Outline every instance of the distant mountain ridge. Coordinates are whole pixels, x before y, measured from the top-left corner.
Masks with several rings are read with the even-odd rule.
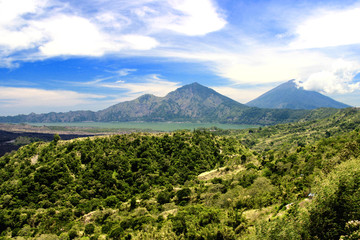
[[[159,97],[149,94],[145,94],[134,100],[119,103],[102,110],[96,112],[90,111],[73,111],[61,113],[57,113],[53,112],[44,114],[35,114],[0,117],[0,122],[7,123],[56,122],[83,122],[88,121],[101,122],[122,121],[120,122],[133,121],[145,121],[149,122],[153,121],[162,122],[168,121],[177,122],[212,122],[242,124],[253,124],[266,125],[296,121],[307,116],[311,116],[311,111],[307,110],[277,109],[265,109],[254,107],[250,107],[235,101],[209,88],[196,83],[193,83],[179,88],[163,97]],[[333,109],[327,109],[322,115],[335,112]]]
[[[350,106],[340,102],[336,101],[331,98],[314,91],[309,91],[297,86],[295,80],[291,80],[278,86],[265,93],[259,97],[245,104],[252,107],[266,108],[277,109],[305,109],[328,108],[346,108]]]
[[[124,102],[114,105],[97,113],[97,121],[132,121],[142,119],[142,120],[161,121],[180,120],[185,118],[201,120],[206,119],[210,120],[209,117],[214,118],[221,118],[228,113],[232,111],[240,111],[249,107],[220,94],[213,90],[195,82],[191,84],[183,86],[163,97],[158,97],[148,94],[142,96],[132,101]]]

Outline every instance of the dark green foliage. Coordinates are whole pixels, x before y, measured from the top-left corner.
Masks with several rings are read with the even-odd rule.
[[[113,196],[108,196],[105,200],[105,202],[106,206],[111,207],[117,206],[116,205],[119,201],[119,200],[116,196],[112,195]]]
[[[59,238],[64,239],[97,238],[120,239],[337,239],[358,239],[360,232],[360,189],[360,135],[354,124],[360,122],[358,111],[342,110],[328,119],[267,127],[243,131],[227,131],[232,136],[216,136],[204,129],[160,134],[140,134],[119,135],[46,143],[33,143],[23,147],[18,151],[0,158],[0,239],[7,236],[31,239]],[[246,139],[255,143],[251,146],[257,152],[247,149],[240,144]],[[312,200],[305,200],[311,192]]]
[[[184,131],[159,136],[140,134],[121,135],[91,139],[76,140],[69,142],[60,142],[56,135],[53,142],[45,144],[38,148],[39,143],[35,143],[25,146],[14,155],[0,158],[1,167],[0,172],[0,205],[9,210],[22,208],[47,209],[51,212],[51,221],[45,221],[48,226],[44,233],[58,231],[64,223],[71,221],[93,211],[104,208],[114,208],[131,199],[130,204],[130,210],[134,209],[138,206],[135,195],[139,195],[143,201],[151,197],[148,192],[151,188],[166,185],[180,184],[193,179],[200,173],[222,165],[224,161],[219,146],[216,142],[216,137],[205,131],[197,131],[193,133]],[[8,219],[8,212],[3,212],[0,216],[2,232],[17,225],[19,229],[26,224],[30,224],[30,219],[18,220],[15,216]],[[180,191],[179,198],[184,204],[190,200],[191,191],[187,188]],[[163,203],[168,203],[173,195],[171,186],[166,191],[171,194],[160,194],[158,200]],[[40,219],[32,223],[33,227],[42,227],[43,218],[37,215]],[[131,227],[141,227],[143,219],[139,218],[136,222],[130,223]],[[111,227],[114,236],[121,231],[115,230]],[[104,228],[105,233],[111,231]],[[22,214],[23,209],[18,213]]]
[[[121,227],[117,227],[111,231],[109,235],[110,238],[116,240],[120,240],[124,235],[124,231]]]
[[[186,203],[190,201],[191,190],[188,188],[184,188],[180,190],[176,193],[177,199],[177,203],[181,205],[186,205]]]
[[[70,239],[75,239],[78,235],[77,231],[73,229],[69,231],[69,235],[68,233]]]
[[[55,134],[53,140],[53,141],[56,145],[60,139],[61,140],[60,136],[58,135],[60,134]]]
[[[85,225],[85,234],[90,235],[94,233],[95,228],[94,224],[90,224],[92,223]]]
[[[253,185],[254,180],[258,177],[258,173],[252,168],[250,168],[246,170],[248,171],[243,171],[241,172],[236,176],[238,181],[239,181],[239,185],[243,186],[245,188],[249,187],[252,183]]]
[[[20,136],[15,139],[14,145],[23,146],[34,142],[41,141],[41,139],[40,138],[28,137],[24,136]]]
[[[130,210],[132,210],[136,208],[136,199],[134,196],[132,199],[131,197],[130,206]]]
[[[194,205],[192,206],[188,206],[181,210],[174,216],[170,217],[172,224],[173,230],[178,236],[182,236],[186,239],[234,239],[234,230],[246,219],[239,217],[236,221],[238,222],[232,222],[234,219],[230,216],[228,224],[231,226],[228,228],[224,226],[220,227],[221,225],[220,216],[227,213],[221,212],[217,209],[206,207],[199,205]]]
[[[171,198],[171,193],[165,190],[165,191],[160,192],[157,196],[157,201],[160,205],[161,204],[169,203]]]

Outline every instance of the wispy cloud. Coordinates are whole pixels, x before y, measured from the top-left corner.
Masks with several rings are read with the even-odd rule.
[[[290,24],[286,21],[289,16],[287,14],[279,16],[276,20],[277,28],[281,29],[283,23],[283,33],[274,33],[273,39],[251,38],[233,33],[231,39],[218,39],[223,44],[213,45],[207,45],[203,43],[192,43],[191,51],[184,49],[171,51],[163,54],[176,58],[185,59],[204,63],[212,72],[221,77],[230,80],[230,84],[226,86],[229,93],[239,91],[232,84],[251,84],[255,87],[244,93],[243,99],[250,99],[258,93],[258,85],[271,83],[275,84],[293,79],[301,81],[303,87],[309,90],[314,90],[329,94],[334,93],[350,93],[360,88],[359,83],[354,82],[354,78],[360,71],[360,61],[353,57],[353,53],[329,48],[352,44],[360,44],[360,34],[355,30],[360,19],[360,8],[349,6],[348,8],[324,10],[324,8],[313,10],[302,16],[298,22],[294,21]],[[240,43],[237,47],[233,42],[237,35]],[[281,41],[275,42],[279,37]],[[298,8],[297,12],[302,11]]]
[[[54,90],[47,90],[32,88],[26,88],[4,87],[0,87],[0,101],[4,103],[8,103],[12,106],[46,106],[50,105],[55,106],[65,106],[81,104],[90,99],[102,99],[106,96],[91,94],[83,94],[72,91]]]
[[[290,47],[295,49],[316,48],[332,47],[337,46],[353,44],[360,44],[360,33],[357,29],[357,26],[360,21],[360,8],[349,8],[351,9],[339,10],[318,11],[320,12],[314,16],[312,16],[299,24],[294,31],[295,39],[290,43]]]
[[[97,57],[115,53],[125,54],[131,51],[147,51],[160,46],[162,39],[159,34],[168,31],[190,36],[203,35],[223,28],[226,22],[219,13],[211,0],[201,0],[197,1],[185,0],[179,0],[163,1],[159,0],[149,1],[134,1],[130,4],[118,4],[114,1],[107,1],[106,7],[102,7],[97,0],[87,2],[88,9],[84,11],[85,5],[80,1],[78,5],[54,0],[41,1],[37,0],[2,0],[0,4],[0,56],[3,67],[15,60],[24,60],[20,51],[26,50],[27,60],[33,58],[37,59],[61,56],[93,56]]]
[[[107,77],[97,78],[93,80],[83,82],[71,81],[73,82],[65,81],[56,81],[64,85],[83,86],[96,88],[97,89],[109,89],[113,90],[113,93],[108,95],[111,99],[107,102],[110,104],[118,103],[115,101],[120,101],[131,100],[144,94],[152,94],[161,97],[176,89],[181,86],[181,83],[167,80],[163,78],[158,74],[136,75],[132,75],[137,69],[122,69],[115,71],[108,71],[113,74]]]
[[[256,98],[265,92],[271,89],[273,87],[266,86],[268,87],[247,88],[243,88],[234,86],[229,85],[231,86],[225,86],[211,87],[211,88],[220,93],[232,99],[244,104]]]
[[[106,97],[102,95],[90,94],[85,94],[72,91],[56,90],[48,90],[32,88],[4,87],[0,86],[0,107],[2,110],[1,115],[5,115],[12,114],[13,111],[18,112],[22,110],[23,113],[29,113],[30,108],[32,112],[36,109],[49,109],[49,111],[62,110],[68,110],[78,106],[82,106],[89,105],[98,101],[106,99]]]
[[[123,76],[127,76],[133,72],[135,72],[138,70],[136,69],[131,69],[125,68],[123,69],[122,69],[115,71],[118,75],[118,76],[123,77]]]
[[[137,97],[144,94],[152,94],[161,97],[181,86],[179,82],[174,82],[162,79],[156,74],[152,74],[147,76],[146,76],[139,82],[132,82],[118,81],[114,83],[105,83],[98,85],[101,87],[125,90],[127,96]]]

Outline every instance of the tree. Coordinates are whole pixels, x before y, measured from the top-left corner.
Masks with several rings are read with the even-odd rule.
[[[109,237],[112,239],[116,239],[114,240],[121,239],[124,234],[124,232],[123,228],[119,227],[118,227],[114,229],[110,232]]]
[[[176,193],[177,199],[178,204],[183,205],[184,205],[188,202],[190,201],[191,190],[188,188],[184,188],[180,190]]]
[[[163,204],[171,202],[170,201],[171,195],[170,193],[166,191],[164,191],[160,192],[157,196],[157,201],[159,204]]]
[[[343,163],[330,174],[320,182],[320,186],[315,191],[315,196],[309,216],[309,231],[311,235],[318,239],[338,239],[343,235],[350,235],[353,233],[348,231],[347,225],[353,221],[360,219],[360,173],[359,160],[352,160]]]
[[[85,234],[90,235],[94,233],[95,229],[95,228],[94,224],[90,223],[89,225],[88,223],[85,227]]]
[[[136,199],[134,196],[131,200],[130,205],[130,210],[132,210],[136,208]]]
[[[60,139],[61,141],[61,136],[60,138],[59,134],[54,134],[53,141],[56,145]]]

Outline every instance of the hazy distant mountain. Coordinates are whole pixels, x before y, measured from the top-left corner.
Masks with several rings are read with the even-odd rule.
[[[27,122],[76,122],[93,121],[98,122],[123,121],[163,121],[182,122],[186,121],[193,122],[215,122],[226,123],[249,124],[259,124],[263,125],[290,122],[295,121],[307,116],[312,113],[307,110],[277,109],[265,109],[254,107],[250,107],[235,101],[214,91],[214,90],[196,83],[193,83],[179,88],[164,97],[159,97],[149,94],[144,95],[134,100],[119,103],[103,110],[97,112],[89,111],[74,111],[62,113],[31,114],[5,117],[0,117],[0,122],[16,123]]]
[[[132,101],[124,102],[120,103],[98,112],[97,117],[97,121],[132,121],[136,120],[159,121],[195,120],[203,120],[212,121],[218,119],[223,119],[235,112],[239,112],[249,107],[233,100],[218,93],[212,89],[208,88],[197,83],[193,83],[177,89],[164,97],[158,97],[148,94],[142,96]]]
[[[305,109],[328,108],[345,108],[350,106],[340,102],[336,101],[331,98],[314,91],[309,91],[297,86],[294,80],[291,80],[265,93],[259,97],[247,103],[248,106],[255,107],[263,108],[288,109]]]
[[[249,107],[220,94],[209,88],[196,83],[193,83],[179,88],[164,97],[157,97],[150,94],[146,94],[134,100],[119,103],[103,110],[97,112],[87,111],[74,111],[62,113],[54,113],[21,115],[10,117],[0,117],[0,122],[70,122],[93,121],[103,122],[116,121],[185,121],[228,122],[238,121],[238,117],[244,109],[248,109]]]

